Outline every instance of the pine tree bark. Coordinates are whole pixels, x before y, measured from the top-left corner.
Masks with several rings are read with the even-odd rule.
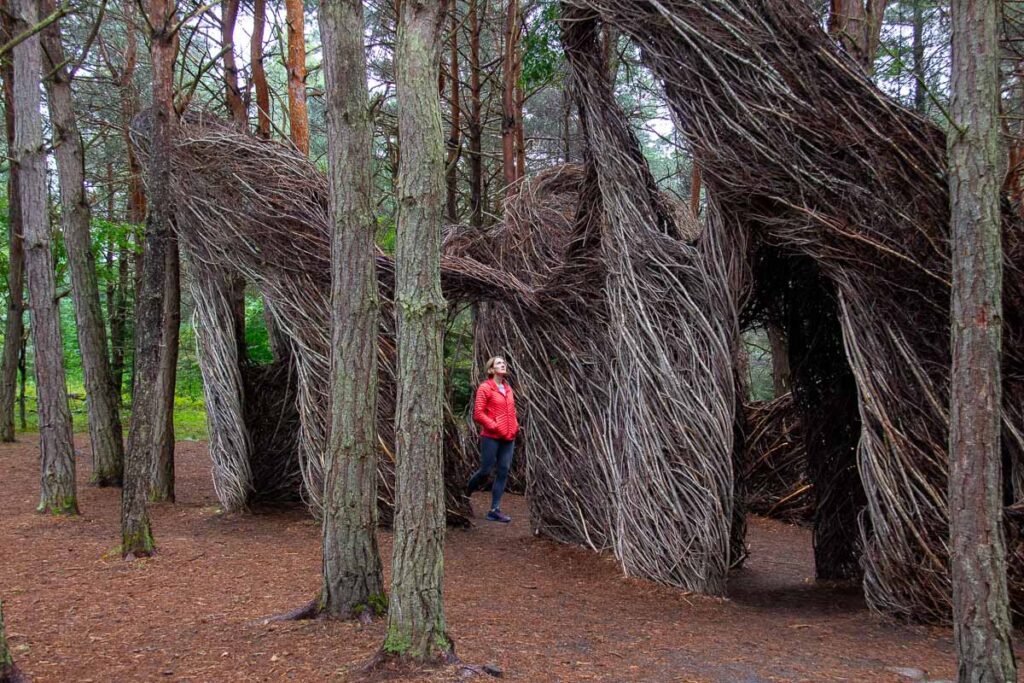
[[[286,7],[287,41],[288,93],[290,132],[291,139],[296,148],[306,156],[309,152],[309,126],[305,79],[306,81],[306,58],[304,34],[304,7],[303,0],[285,0]]]
[[[873,73],[875,58],[879,47],[881,30],[885,10],[888,0],[831,0],[828,27],[829,34],[850,54],[869,76]]]
[[[67,398],[59,314],[55,291],[54,267],[47,208],[46,173],[38,84],[41,77],[41,41],[37,33],[14,48],[14,95],[15,137],[14,156],[20,167],[20,198],[25,239],[26,274],[28,282],[31,326],[35,355],[41,460],[41,493],[39,510],[56,514],[78,514],[71,418]],[[17,35],[35,25],[37,18],[37,0],[13,0],[10,5],[16,17],[15,28]]]
[[[363,28],[363,0],[322,0],[319,15],[326,82],[328,147],[332,226],[332,319],[331,426],[328,457],[325,468],[323,523],[323,579],[320,612],[334,618],[369,617],[386,605],[382,565],[376,537],[377,517],[377,339],[379,310],[374,241],[376,226],[371,160],[372,126],[370,122]]]
[[[1017,680],[1011,640],[1001,502],[1002,479],[1000,442],[1001,404],[1002,261],[1000,195],[1005,159],[1000,146],[999,105],[999,49],[1000,3],[996,0],[954,0],[951,5],[952,33],[951,117],[953,124],[948,139],[952,250],[952,360],[950,408],[950,459],[949,490],[951,565],[955,638],[960,682],[999,683]]]
[[[127,222],[137,226],[146,221],[147,203],[142,180],[143,171],[130,138],[130,124],[139,111],[139,95],[133,82],[138,52],[138,44],[136,31],[137,9],[135,0],[122,0],[121,9],[123,14],[126,46],[123,66],[118,72],[111,67],[113,77],[117,83],[121,99],[121,117],[124,145],[126,151],[128,172],[127,191]],[[141,275],[139,254],[135,246],[126,246],[121,253],[119,261],[119,304],[117,312],[118,331],[111,330],[112,344],[112,371],[119,398],[124,394],[124,373],[128,371],[128,393],[134,398],[134,355],[130,367],[126,368],[125,359],[130,341],[128,320],[129,312],[129,299],[134,300],[138,292],[138,283]],[[129,298],[129,290],[134,295]]]
[[[564,163],[570,163],[571,154],[570,125],[572,110],[572,98],[567,88],[563,92],[562,100],[561,115],[561,130],[562,154]]]
[[[147,504],[153,470],[166,435],[166,413],[161,365],[164,336],[165,289],[167,285],[167,253],[169,246],[171,226],[169,171],[170,146],[176,121],[173,99],[174,36],[172,29],[174,19],[169,0],[148,0],[149,23],[152,28],[150,44],[153,99],[149,156],[147,164],[149,198],[143,247],[141,274],[136,301],[134,372],[135,378],[122,499],[122,554],[127,558],[150,555],[154,549]]]
[[[135,26],[136,16],[136,2],[132,0],[124,0],[122,7],[125,23],[125,32],[126,48],[123,66],[119,73],[112,73],[117,82],[121,98],[121,112],[124,143],[127,155],[128,169],[128,185],[127,218],[128,222],[137,225],[144,222],[146,214],[146,199],[142,182],[142,170],[130,138],[130,124],[139,111],[139,97],[134,85],[134,76],[138,51],[138,44]]]
[[[24,250],[19,187],[20,173],[17,163],[12,160],[8,177],[8,306],[2,359],[0,363],[0,442],[15,442],[15,429],[14,418],[17,393],[17,376],[24,334]],[[7,142],[9,151],[14,149],[13,63],[9,54],[2,58],[0,65],[3,80]],[[13,20],[5,13],[2,18],[5,41],[13,36]]]
[[[522,58],[517,59],[515,95],[515,132],[516,154],[516,176],[517,180],[525,179],[527,159],[525,145],[525,131],[523,114],[525,103],[525,93],[520,82],[521,80]]]
[[[479,14],[479,0],[469,0],[468,13],[468,21],[470,33],[470,88],[471,102],[468,129],[469,170],[470,180],[470,222],[473,227],[479,228],[483,227],[483,192],[484,188],[482,146],[483,133],[482,118],[482,89],[480,47],[481,21]]]
[[[456,13],[457,0],[451,0],[449,11],[451,22],[449,72],[451,124],[449,137],[447,142],[448,152],[446,163],[446,210],[447,220],[451,223],[458,223],[458,162],[461,155],[461,112],[459,58],[458,41],[459,25]]]
[[[60,188],[62,228],[71,277],[78,338],[85,385],[93,469],[91,481],[100,486],[121,486],[124,457],[118,399],[111,378],[107,341],[95,262],[90,239],[91,209],[85,193],[85,164],[83,144],[76,120],[69,73],[66,68],[58,21],[42,31],[43,67],[52,76],[45,80]],[[46,16],[57,9],[53,0],[40,0],[39,7]]]
[[[21,429],[24,431],[28,429],[26,411],[26,389],[27,369],[26,358],[28,338],[29,331],[25,330],[20,341],[18,368],[20,378],[19,399],[19,416]]]
[[[773,377],[773,394],[775,398],[790,392],[792,383],[789,359],[789,350],[788,341],[783,329],[776,324],[768,324],[767,331],[771,353]]]
[[[926,107],[925,60],[923,36],[924,29],[923,0],[913,0],[912,31],[912,72],[914,76],[914,108],[918,113],[926,114]]]
[[[117,269],[118,277],[114,292],[114,303],[110,313],[111,359],[111,374],[116,396],[120,406],[124,387],[125,350],[127,343],[127,298],[129,282],[129,252],[128,248],[121,248],[117,258]]]
[[[257,134],[264,138],[269,138],[271,130],[269,88],[264,63],[264,57],[263,42],[266,18],[266,0],[254,0],[253,21],[253,33],[250,45],[250,58],[253,84],[256,98],[257,114]]]
[[[222,47],[228,48],[223,56],[224,66],[225,103],[232,121],[240,130],[248,131],[248,113],[238,82],[238,71],[234,51],[233,40],[240,0],[221,0],[222,16]],[[245,279],[239,276],[232,277],[232,304],[239,347],[239,360],[244,363],[248,354],[245,342]],[[173,438],[170,448],[173,458]],[[173,462],[170,469],[173,473]],[[173,500],[173,484],[171,498]],[[180,312],[178,316],[180,322]]]
[[[396,418],[397,470],[392,586],[383,654],[416,661],[447,659],[453,655],[453,644],[446,632],[442,592],[445,515],[442,473],[442,328],[446,306],[440,287],[440,255],[444,184],[444,149],[440,105],[435,80],[440,64],[443,4],[427,0],[404,0],[400,17],[395,58],[400,137],[403,145],[400,163],[399,211],[396,247],[395,308],[397,313],[398,395]]]
[[[503,176],[507,194],[512,191],[517,177],[516,148],[516,71],[518,44],[518,0],[507,0],[507,9],[505,29],[505,46],[502,69],[502,125],[501,129],[502,143]]]
[[[175,469],[174,402],[180,331],[180,262],[178,242],[175,234],[170,232],[167,241],[163,321],[163,345],[160,358],[160,385],[162,392],[160,414],[162,423],[156,426],[163,435],[157,448],[150,488],[150,500],[174,502],[175,498]],[[237,326],[237,311],[234,318]]]
[[[245,129],[248,123],[247,113],[238,81],[238,71],[234,48],[234,34],[239,6],[239,0],[221,0],[221,35],[222,47],[230,47],[223,54],[225,99],[230,118],[238,126]]]

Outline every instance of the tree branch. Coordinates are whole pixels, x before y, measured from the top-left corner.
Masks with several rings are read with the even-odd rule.
[[[59,7],[51,14],[38,23],[12,39],[0,47],[0,56],[5,55],[22,42],[42,31],[55,22],[73,12],[72,8],[70,4],[64,4]]]

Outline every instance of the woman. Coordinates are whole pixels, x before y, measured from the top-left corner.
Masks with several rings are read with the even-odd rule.
[[[514,447],[514,442],[518,429],[513,392],[506,379],[508,369],[506,361],[500,357],[493,357],[487,361],[485,368],[488,379],[477,388],[473,418],[481,427],[480,440],[481,466],[466,485],[469,496],[482,485],[492,470],[496,468],[495,480],[492,489],[492,506],[486,517],[490,521],[509,523],[512,519],[501,512],[500,505],[511,463]]]

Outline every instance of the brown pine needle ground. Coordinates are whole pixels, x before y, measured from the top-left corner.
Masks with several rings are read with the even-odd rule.
[[[38,493],[37,444],[33,435],[22,435],[20,443],[0,446],[0,584],[15,658],[33,681],[345,681],[372,656],[382,639],[380,621],[368,627],[318,621],[260,625],[260,619],[298,605],[317,589],[320,568],[318,528],[304,510],[249,516],[218,513],[205,443],[178,443],[178,504],[153,507],[158,556],[126,564],[116,554],[119,491],[87,487],[88,457],[80,455],[81,519],[55,519],[34,513]],[[478,517],[474,529],[450,532],[446,555],[446,610],[459,657],[470,665],[496,664],[513,681],[900,681],[892,666],[926,670],[932,679],[951,678],[955,669],[949,630],[895,625],[867,612],[859,589],[814,584],[808,530],[754,517],[750,524],[751,555],[746,568],[732,578],[729,601],[704,598],[639,580],[625,579],[612,559],[536,538],[529,532],[524,499],[510,495],[503,506],[515,519],[511,526],[489,524]],[[460,681],[458,666],[402,680]],[[392,536],[382,532],[382,552],[389,565]],[[473,500],[479,513],[488,503],[483,492]],[[87,439],[79,436],[78,447],[87,450]],[[478,674],[468,680],[497,680]]]

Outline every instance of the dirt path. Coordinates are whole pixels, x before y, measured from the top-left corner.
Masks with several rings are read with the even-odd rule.
[[[178,504],[154,506],[154,531],[160,553],[154,558],[126,564],[113,554],[118,540],[119,491],[87,488],[87,456],[79,457],[82,517],[66,521],[34,514],[38,494],[37,443],[27,434],[20,444],[0,445],[0,589],[17,662],[37,682],[139,681],[344,681],[373,654],[382,637],[382,627],[312,622],[257,625],[254,620],[295,607],[314,596],[320,568],[318,527],[301,511],[248,516],[219,514],[212,489],[204,444],[182,442],[178,450]],[[712,681],[752,683],[773,681],[902,681],[890,667],[919,668],[936,680],[953,676],[951,636],[947,630],[893,625],[867,613],[857,591],[814,584],[807,531],[757,518],[750,525],[751,560],[732,582],[731,600],[708,599],[622,577],[612,559],[532,537],[523,500],[512,495],[504,507],[516,519],[508,527],[480,521],[471,531],[451,531],[446,552],[446,602],[449,627],[464,662],[497,664],[513,681]],[[459,681],[456,668],[406,679]],[[391,536],[382,532],[382,553],[390,559]],[[486,509],[482,493],[476,507]]]

